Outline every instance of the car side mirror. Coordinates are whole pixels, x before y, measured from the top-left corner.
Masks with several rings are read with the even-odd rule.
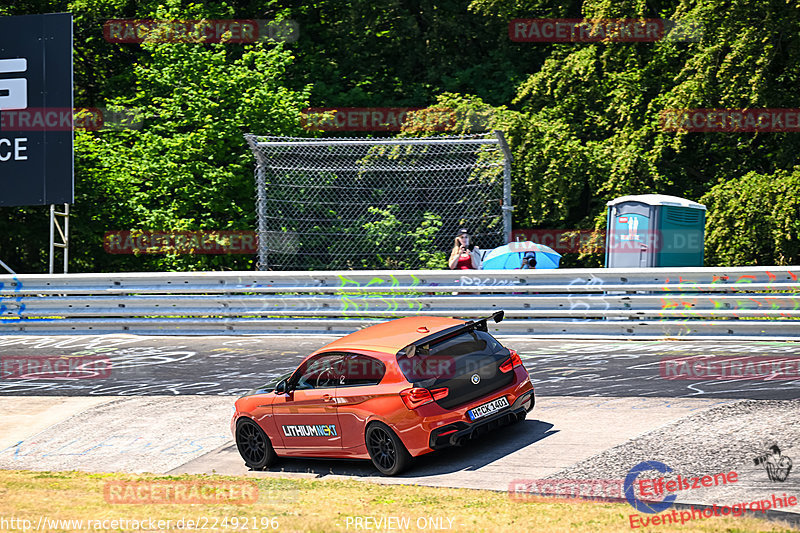
[[[275,389],[275,393],[278,394],[285,394],[289,392],[289,386],[287,380],[284,379],[277,383]]]

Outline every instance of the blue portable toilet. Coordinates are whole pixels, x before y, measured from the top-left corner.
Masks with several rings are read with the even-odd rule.
[[[654,194],[622,196],[607,203],[607,216],[605,266],[609,268],[653,267],[684,267],[703,266],[704,256],[704,238],[706,206],[680,197]]]

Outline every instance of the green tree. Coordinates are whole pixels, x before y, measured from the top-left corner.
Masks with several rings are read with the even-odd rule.
[[[788,171],[782,170],[770,175],[751,172],[737,179],[721,182],[714,186],[701,200],[708,208],[707,232],[705,246],[707,262],[725,265],[784,265],[797,264],[800,254],[800,166]]]
[[[309,87],[301,91],[288,90],[281,82],[292,57],[281,45],[265,48],[260,45],[249,47],[238,58],[227,45],[159,44],[144,47],[151,53],[148,60],[135,66],[136,89],[134,97],[117,99],[112,102],[146,110],[144,128],[140,131],[107,132],[79,137],[77,150],[83,178],[76,207],[76,233],[84,244],[75,259],[81,268],[167,270],[179,269],[252,268],[253,256],[141,256],[134,258],[108,257],[102,253],[102,238],[105,231],[121,229],[173,230],[252,230],[255,226],[254,162],[243,138],[243,133],[254,132],[287,135],[299,132],[299,112],[307,103]]]
[[[285,134],[299,133],[299,111],[308,104],[309,86],[288,90],[286,72],[295,58],[283,44],[265,43],[249,46],[226,44],[113,44],[103,40],[102,23],[114,17],[177,19],[232,18],[235,9],[225,2],[182,6],[180,1],[78,0],[71,2],[29,0],[1,10],[6,15],[72,11],[75,22],[76,106],[118,106],[145,110],[142,130],[87,132],[75,132],[76,201],[72,207],[70,259],[72,271],[164,270],[198,268],[250,268],[251,256],[111,256],[102,249],[104,232],[131,229],[174,230],[207,229],[254,229],[254,205],[253,160],[242,136],[246,132]],[[47,209],[40,207],[0,208],[0,256],[18,272],[44,272],[47,264]]]
[[[242,132],[312,134],[298,129],[298,110],[305,106],[432,106],[409,122],[404,134],[467,133],[498,128],[504,130],[514,153],[512,180],[515,228],[604,229],[606,200],[625,194],[652,193],[671,194],[709,203],[708,264],[799,262],[800,257],[791,243],[790,207],[800,194],[791,178],[800,162],[800,136],[793,133],[695,133],[663,131],[658,118],[664,110],[690,108],[794,108],[800,76],[800,5],[769,0],[660,0],[655,2],[596,0],[474,0],[469,4],[456,0],[319,0],[303,3],[286,0],[230,0],[196,3],[179,0],[24,0],[0,6],[0,15],[72,11],[75,17],[76,106],[114,105],[146,109],[142,131],[79,133],[76,138],[77,200],[72,221],[75,270],[116,270],[251,267],[249,257],[119,257],[102,253],[101,236],[108,229],[253,228],[252,160],[241,138]],[[291,18],[299,24],[300,39],[293,43],[256,45],[125,45],[105,42],[101,27],[108,18],[205,18]],[[694,43],[665,39],[652,43],[515,43],[508,38],[508,22],[515,18],[658,18],[702,24],[704,35]],[[20,271],[42,271],[46,264],[46,208],[1,208],[0,213],[0,257]],[[750,236],[714,226],[751,218],[765,247],[747,251]],[[770,179],[788,184],[776,210],[759,209],[755,199],[776,194]],[[430,120],[452,111],[453,126],[443,131]],[[597,265],[600,256],[588,255],[568,264]],[[733,200],[736,190],[747,192],[740,206]]]
[[[651,3],[594,1],[583,2],[581,15],[588,18],[655,17],[702,24],[705,33],[698,42],[678,42],[667,39],[650,44],[618,43],[579,43],[554,46],[542,68],[521,85],[514,102],[528,118],[528,127],[510,134],[516,158],[514,173],[516,204],[521,196],[529,198],[530,209],[515,210],[515,224],[522,227],[604,228],[606,200],[626,194],[651,193],[671,194],[699,201],[717,183],[736,182],[751,171],[766,176],[791,169],[799,163],[800,137],[790,133],[679,133],[662,131],[658,114],[667,109],[702,108],[779,108],[796,106],[795,88],[800,77],[800,9],[796,4],[713,0],[692,3],[676,2]],[[762,253],[759,260],[763,263],[800,260],[790,255]],[[709,254],[710,265],[733,258],[717,252]],[[710,213],[710,220],[726,220],[731,213]],[[728,209],[732,206],[722,201],[712,209]],[[788,190],[793,198],[799,193]]]

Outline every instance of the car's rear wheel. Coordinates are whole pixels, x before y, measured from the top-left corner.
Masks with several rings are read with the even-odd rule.
[[[397,435],[385,424],[378,422],[373,422],[367,427],[366,434],[366,444],[369,454],[374,465],[382,474],[389,476],[397,475],[408,467],[411,462],[411,456]]]
[[[257,423],[248,418],[241,418],[237,424],[236,435],[236,442],[238,451],[248,467],[254,470],[263,470],[273,463],[277,457],[268,437]]]

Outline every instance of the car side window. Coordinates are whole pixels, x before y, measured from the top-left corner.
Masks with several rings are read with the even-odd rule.
[[[341,387],[364,385],[377,385],[381,380],[385,374],[386,368],[384,363],[374,358],[358,354],[346,354],[343,360],[342,368],[342,372],[339,383]]]
[[[298,390],[312,389],[331,388],[335,387],[339,384],[341,373],[343,354],[337,353],[333,354],[322,354],[307,361],[298,372],[294,388]]]

